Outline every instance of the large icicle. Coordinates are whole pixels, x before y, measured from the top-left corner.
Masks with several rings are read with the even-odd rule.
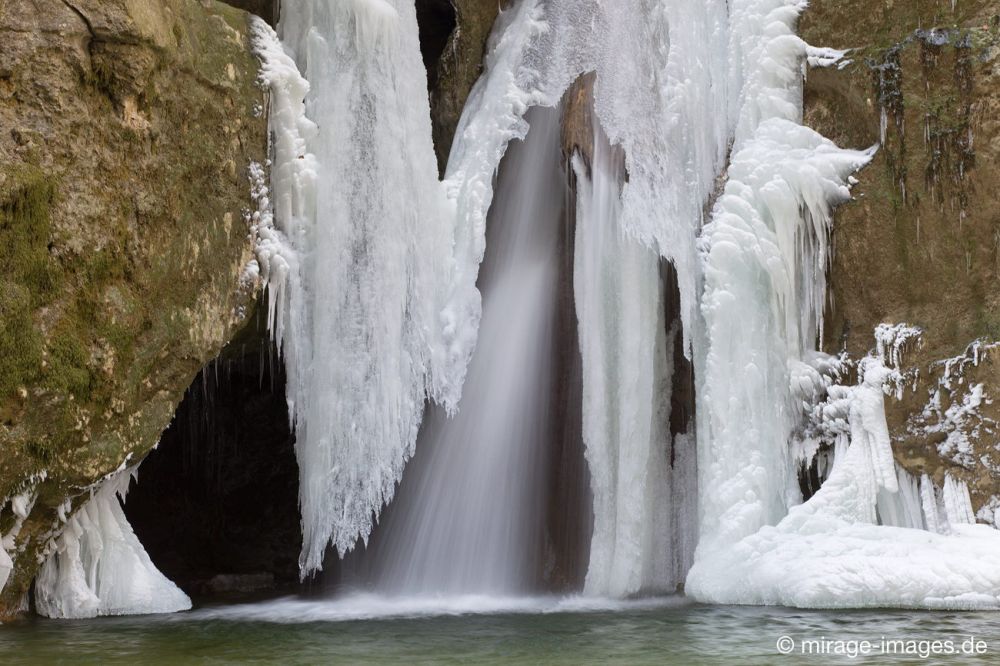
[[[156,569],[125,517],[118,497],[124,498],[133,477],[132,470],[125,470],[106,480],[94,491],[90,499],[69,520],[53,544],[53,549],[39,572],[35,585],[35,600],[38,613],[53,618],[84,618],[106,615],[169,613],[191,608],[191,601],[177,586]]]
[[[577,179],[577,209],[574,288],[583,366],[583,432],[594,497],[594,530],[584,592],[621,597],[642,591],[674,589],[678,576],[671,568],[671,521],[668,449],[671,364],[665,323],[658,255],[623,233],[620,192],[625,179],[623,153],[612,148],[603,132],[596,127],[590,173],[579,155],[574,157],[573,166]]]
[[[473,338],[479,305],[473,275],[462,290],[453,289],[454,207],[436,176],[425,74],[420,56],[413,0],[353,0],[342,2],[292,0],[282,6],[281,38],[311,86],[300,85],[268,30],[258,26],[256,35],[273,101],[283,113],[270,116],[275,140],[273,182],[281,251],[268,254],[281,257],[294,275],[277,284],[268,279],[277,311],[271,328],[282,343],[288,369],[288,399],[295,423],[304,545],[300,563],[304,575],[321,567],[328,543],[344,554],[368,535],[382,506],[390,500],[405,463],[412,453],[427,394],[454,406]],[[319,187],[312,187],[296,162],[311,163],[314,154]],[[303,93],[308,122],[300,114]]]

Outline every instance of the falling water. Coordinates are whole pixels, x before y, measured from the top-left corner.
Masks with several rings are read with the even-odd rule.
[[[458,413],[450,419],[441,408],[431,408],[418,440],[417,454],[408,467],[391,510],[375,534],[372,546],[374,586],[388,593],[476,593],[507,594],[529,592],[538,578],[545,513],[546,462],[552,428],[550,403],[555,388],[551,360],[556,354],[556,301],[559,260],[559,234],[565,178],[560,167],[558,110],[535,108],[526,115],[531,128],[525,141],[511,144],[500,171],[495,202],[488,219],[488,250],[478,282],[483,295],[483,312],[478,343],[469,368]]]

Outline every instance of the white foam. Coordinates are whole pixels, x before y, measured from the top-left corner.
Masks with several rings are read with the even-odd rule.
[[[578,596],[564,597],[501,597],[481,595],[469,595],[426,597],[388,597],[365,593],[353,593],[336,600],[315,601],[291,597],[260,603],[201,609],[186,616],[194,620],[256,621],[290,624],[317,622],[342,622],[346,621],[472,615],[586,613],[636,611],[687,605],[691,602],[681,597],[654,597],[629,601]]]

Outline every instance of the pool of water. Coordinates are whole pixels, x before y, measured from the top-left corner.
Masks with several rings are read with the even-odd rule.
[[[620,602],[601,602],[570,598],[498,599],[474,597],[410,600],[390,600],[361,595],[334,601],[316,601],[292,597],[244,604],[210,605],[174,615],[106,618],[72,621],[31,618],[0,626],[0,664],[166,664],[183,663],[226,664],[267,663],[300,664],[512,664],[754,664],[843,663],[1000,663],[1000,612],[971,613],[888,610],[840,611],[808,611],[778,608],[704,606],[678,598]]]

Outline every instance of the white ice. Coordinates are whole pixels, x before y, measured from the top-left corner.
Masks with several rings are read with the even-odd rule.
[[[288,400],[295,426],[304,542],[300,565],[304,575],[321,568],[328,543],[344,554],[367,537],[383,505],[389,501],[413,448],[428,395],[453,408],[472,345],[479,305],[473,274],[460,290],[452,282],[455,209],[439,179],[432,143],[425,72],[420,57],[413,0],[355,0],[337,3],[297,0],[283,3],[280,30],[287,55],[267,27],[256,23],[255,37],[272,103],[274,233],[262,224],[258,253],[272,301],[271,329],[282,346],[288,372]]]
[[[49,547],[50,551],[35,581],[35,603],[39,613],[50,618],[87,618],[102,615],[169,613],[191,608],[191,601],[178,587],[157,570],[126,519],[118,497],[124,498],[133,475],[127,470],[102,482],[89,499],[69,520]]]
[[[876,524],[876,504],[880,492],[899,493],[899,480],[892,462],[891,447],[885,427],[883,383],[888,370],[873,357],[864,370],[864,382],[855,390],[851,406],[852,435],[849,448],[836,458],[831,476],[811,499],[791,509],[776,526],[766,526],[730,546],[701,551],[688,578],[686,592],[702,602],[785,605],[816,608],[859,607],[1000,608],[1000,533],[987,526],[966,524],[972,516],[964,484],[946,481],[945,500],[949,520],[954,520],[947,536],[932,531]],[[913,487],[906,488],[908,511],[913,511]],[[908,523],[917,521],[911,513]]]

